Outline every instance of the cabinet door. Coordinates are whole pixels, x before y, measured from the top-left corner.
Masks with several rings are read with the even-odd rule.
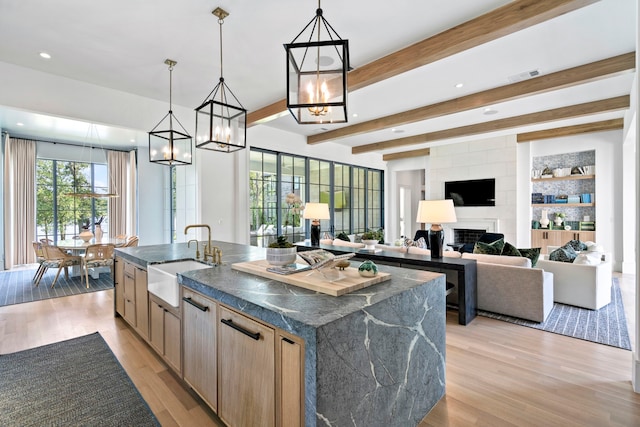
[[[182,303],[183,357],[183,371],[184,379],[214,411],[217,411],[217,347],[216,343],[217,333],[217,306],[215,302],[197,293],[183,288],[182,292],[183,298]]]
[[[304,351],[303,345],[290,338],[280,334],[277,343],[279,346],[279,356],[278,385],[279,391],[278,418],[280,427],[298,427],[304,425],[303,415],[304,401],[303,381],[304,377],[303,363]]]
[[[150,307],[149,312],[150,318],[149,341],[151,345],[160,355],[164,355],[164,315],[165,309],[152,297],[149,302]]]
[[[269,427],[275,425],[275,357],[274,330],[241,314],[221,306],[220,310],[219,337],[219,401],[218,414],[225,423],[231,426],[258,426]]]
[[[164,349],[164,355],[167,361],[177,372],[181,372],[181,322],[179,317],[167,310],[164,310],[164,335],[163,339]]]
[[[548,253],[547,246],[560,246],[562,238],[561,233],[564,232],[553,230],[543,230],[539,229],[537,230],[531,230],[532,242],[532,247],[541,247],[541,253],[545,254]]]
[[[149,336],[149,323],[147,282],[147,271],[136,267],[135,272],[135,295],[136,327],[140,335],[148,341]]]
[[[124,277],[123,293],[124,295],[124,318],[131,326],[136,327],[136,305],[135,301],[136,293],[135,281],[134,277],[131,276],[125,272]]]
[[[582,242],[591,241],[595,241],[595,232],[591,231],[577,231],[572,230],[568,231],[563,231],[562,233],[563,239],[562,237],[563,244],[571,240],[578,240]]]
[[[124,262],[121,258],[117,257],[115,258],[114,277],[114,296],[115,312],[120,315],[124,317],[124,307],[125,303],[124,294]]]

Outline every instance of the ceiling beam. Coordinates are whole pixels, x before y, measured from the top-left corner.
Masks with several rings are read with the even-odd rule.
[[[348,75],[348,91],[354,91],[408,71],[511,34],[553,18],[594,3],[600,0],[516,0],[506,5],[426,39],[353,70]],[[247,126],[251,126],[275,119],[286,109],[286,98],[252,112],[247,115]]]
[[[318,134],[307,137],[307,144],[313,144],[379,130],[443,116],[534,95],[561,89],[610,77],[633,71],[635,67],[635,51],[542,76],[520,82],[421,107],[411,110]]]
[[[621,118],[595,122],[557,128],[518,134],[517,139],[517,143],[567,136],[596,132],[611,130],[616,130],[623,129],[624,125],[624,120]]]
[[[352,148],[352,154],[360,154],[379,150],[392,149],[402,146],[432,142],[451,138],[467,136],[509,129],[529,125],[579,117],[595,114],[615,111],[629,108],[630,102],[630,96],[626,95],[618,97],[575,105],[539,112],[492,121],[480,123],[403,138],[363,145]]]
[[[383,161],[388,161],[409,158],[424,156],[430,156],[430,148],[420,149],[416,150],[393,153],[383,155]]]

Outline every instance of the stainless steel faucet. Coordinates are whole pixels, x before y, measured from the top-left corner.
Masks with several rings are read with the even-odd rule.
[[[203,258],[206,263],[208,257],[210,257],[212,262],[215,262],[215,258],[211,238],[211,230],[209,225],[205,224],[193,224],[185,226],[184,234],[186,235],[190,228],[206,228],[208,232],[208,242],[205,246],[203,252],[204,253]]]

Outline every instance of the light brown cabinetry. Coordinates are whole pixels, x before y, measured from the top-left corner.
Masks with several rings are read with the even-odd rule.
[[[125,302],[123,290],[124,286],[124,260],[119,257],[115,257],[114,268],[114,272],[115,276],[114,279],[115,294],[114,298],[115,310],[117,314],[124,317],[124,310]]]
[[[277,425],[281,427],[298,427],[304,425],[304,415],[302,410],[304,406],[300,403],[304,401],[304,367],[303,363],[304,357],[304,347],[300,341],[295,337],[279,333],[277,339],[277,351],[278,368],[276,372],[276,376],[277,400],[278,402],[276,414],[277,420]]]
[[[146,270],[119,257],[116,263],[116,311],[119,304],[123,305],[123,312],[119,312],[130,325],[147,341],[149,337],[148,291],[147,290],[147,274]],[[122,264],[122,275],[118,277],[119,264]],[[122,286],[118,285],[121,280]],[[121,303],[117,302],[120,298]],[[122,296],[120,296],[120,289]]]
[[[217,304],[212,300],[196,292],[183,288],[181,305],[182,309],[183,365],[183,378],[212,409],[217,412],[218,403],[217,362]]]
[[[595,241],[595,231],[578,231],[544,230],[538,229],[536,230],[531,230],[531,242],[532,247],[541,247],[541,253],[546,254],[548,253],[547,246],[561,246],[572,240],[579,240],[583,242],[590,241]]]
[[[149,341],[151,345],[177,373],[181,373],[181,323],[179,310],[171,306],[161,299],[151,294],[149,296]]]
[[[225,307],[221,306],[219,310],[220,314],[219,335],[219,389],[218,414],[223,421],[231,426],[253,426],[258,425],[266,427],[275,426],[275,333],[274,329]]]

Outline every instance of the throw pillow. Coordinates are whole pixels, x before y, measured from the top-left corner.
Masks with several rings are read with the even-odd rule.
[[[500,239],[490,243],[476,242],[474,248],[473,253],[477,254],[500,255],[504,247],[504,239]]]
[[[582,251],[587,249],[587,245],[584,243],[578,240],[572,240],[568,242],[563,246],[570,246],[572,247],[574,251]]]
[[[601,263],[600,257],[596,254],[584,253],[582,253],[577,255],[577,256],[573,262],[574,264],[593,265],[597,265]]]
[[[420,237],[419,239],[414,242],[414,246],[416,246],[423,249],[428,249],[428,247],[425,239],[423,238],[425,237]]]
[[[541,252],[541,248],[518,248],[519,251],[523,257],[526,257],[530,259],[532,268],[536,266],[538,260]]]
[[[336,235],[336,239],[338,239],[349,242],[351,240],[345,232],[341,232]]]
[[[549,260],[553,261],[566,262],[572,263],[578,255],[576,253],[571,246],[567,245],[559,248],[553,251],[549,255]]]
[[[518,256],[518,257],[522,256],[522,255],[518,249],[514,246],[508,242],[505,242],[504,245],[501,255],[506,256]]]

